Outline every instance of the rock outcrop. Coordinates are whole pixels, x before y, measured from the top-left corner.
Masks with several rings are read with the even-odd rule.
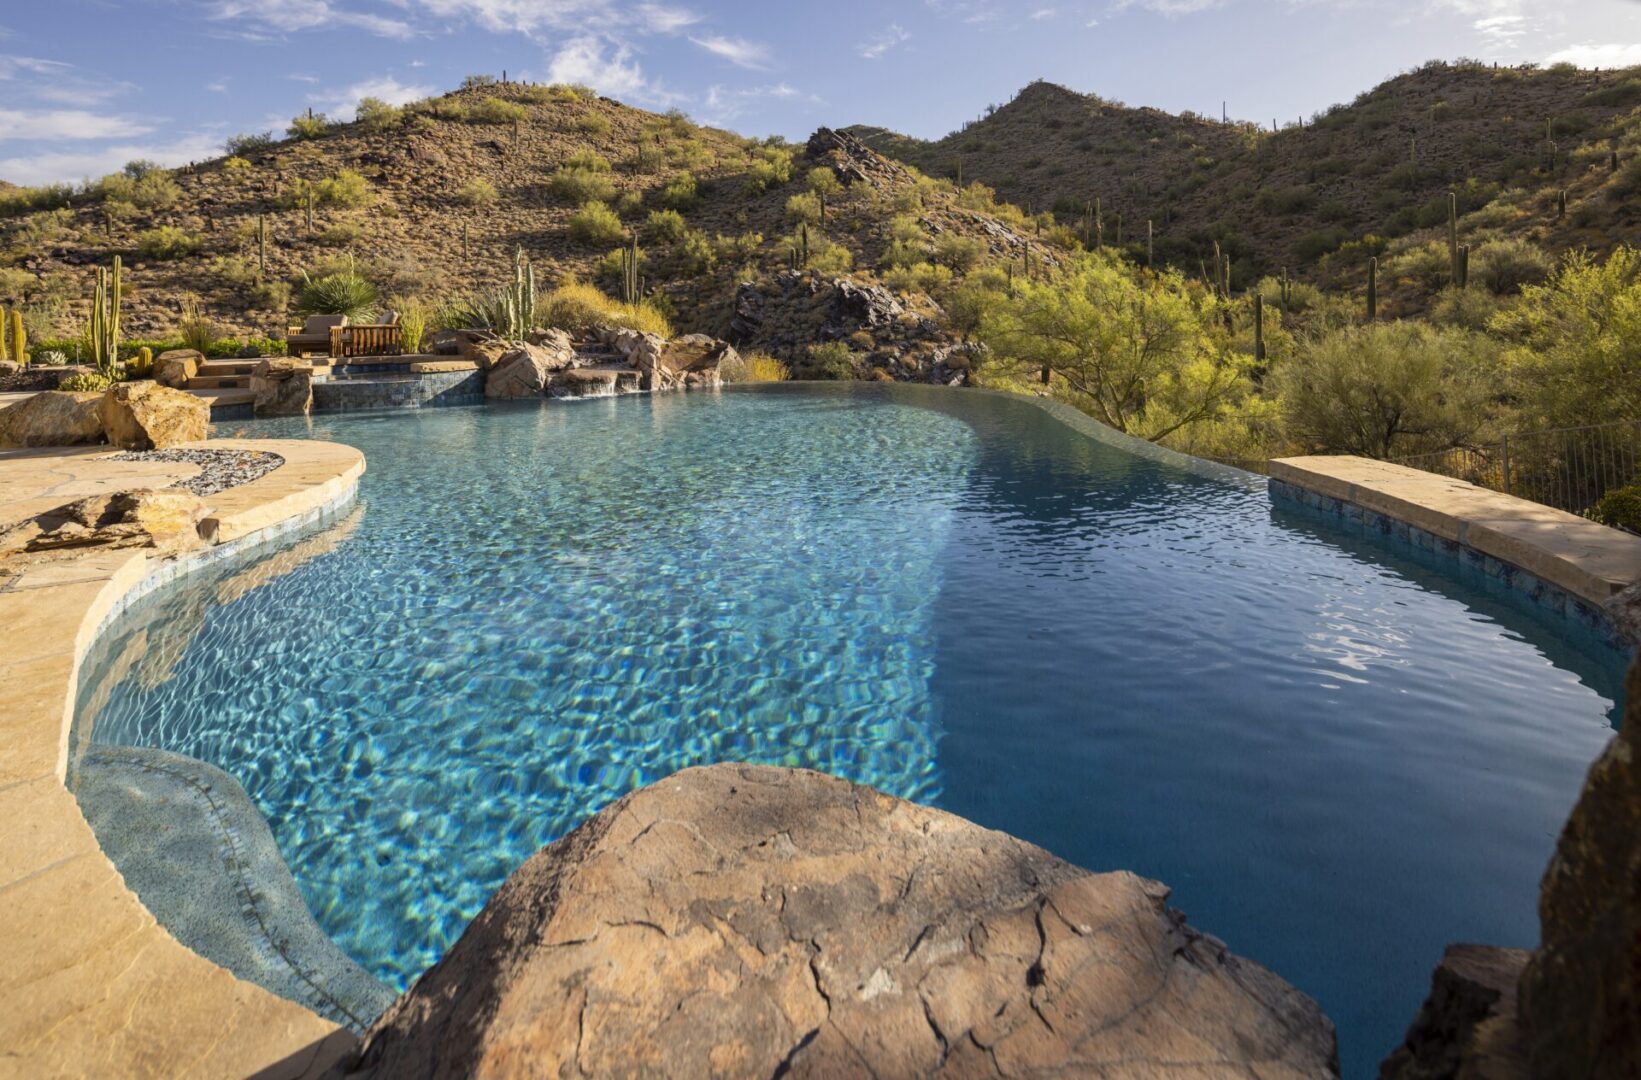
[[[508,341],[506,350],[490,363],[485,383],[485,397],[495,399],[539,397],[545,393],[555,373],[574,366],[576,362],[575,351],[567,335],[557,332],[556,336],[544,336],[541,344]],[[493,343],[482,343],[481,350]],[[481,368],[486,361],[480,360]]]
[[[1626,686],[1626,713],[1620,730],[1591,769],[1583,791],[1563,831],[1543,881],[1539,904],[1542,943],[1531,953],[1477,946],[1451,946],[1433,981],[1431,995],[1402,1046],[1381,1067],[1381,1080],[1423,1080],[1439,1076],[1470,1080],[1524,1080],[1528,1078],[1631,1078],[1641,1075],[1641,658],[1631,666]]]
[[[506,882],[452,950],[379,1020],[350,1076],[515,1077],[610,1075],[752,1077],[1114,1075],[1324,1077],[1337,1074],[1333,1028],[1308,997],[1189,926],[1166,905],[1167,888],[1127,873],[1090,874],[1024,842],[839,779],[799,770],[723,765],[688,770],[627,796],[528,861]]]
[[[163,351],[155,360],[153,379],[161,385],[176,389],[184,389],[189,381],[197,376],[201,365],[206,361],[204,355],[197,350],[189,349]]]
[[[294,358],[272,358],[263,361],[254,367],[250,381],[250,387],[254,395],[253,409],[256,416],[266,417],[307,415],[311,411],[313,398],[313,366],[311,362]]]
[[[210,404],[195,395],[151,382],[118,383],[104,392],[99,407],[102,428],[109,442],[126,450],[162,449],[206,439],[210,421]]]
[[[104,429],[100,414],[101,392],[42,391],[0,410],[0,448],[17,448],[95,444],[103,441]]]
[[[213,538],[201,535],[201,523],[207,519],[208,509],[198,496],[181,489],[142,490],[90,496],[0,530],[0,559],[21,555],[54,554],[94,548],[152,548],[165,555],[202,547]]]

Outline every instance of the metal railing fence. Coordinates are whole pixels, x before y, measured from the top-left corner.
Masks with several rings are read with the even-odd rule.
[[[1555,429],[1501,437],[1497,443],[1392,459],[1395,463],[1460,479],[1576,514],[1585,514],[1608,490],[1635,482],[1641,469],[1641,420]]]

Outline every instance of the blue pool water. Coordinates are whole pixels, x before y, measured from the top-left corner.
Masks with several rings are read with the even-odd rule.
[[[1347,1075],[1367,1076],[1410,1022],[1446,942],[1534,943],[1536,884],[1589,763],[1610,736],[1624,658],[1594,639],[1540,622],[1519,604],[1272,506],[1261,488],[1102,445],[1018,400],[904,387],[783,388],[703,395],[344,416],[243,425],[254,435],[327,438],[361,447],[369,462],[359,507],[330,532],[294,541],[275,560],[202,572],[134,609],[105,637],[82,699],[81,738],[185,752],[232,772],[262,809],[320,923],[362,964],[401,987],[439,957],[513,867],[618,795],[687,765],[728,759],[800,765],[834,772],[1019,835],[1091,869],[1129,868],[1167,882],[1189,918],[1313,994],[1338,1024]]]

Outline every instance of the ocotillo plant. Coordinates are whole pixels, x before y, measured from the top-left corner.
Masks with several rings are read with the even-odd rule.
[[[111,376],[118,361],[118,350],[120,335],[120,306],[122,295],[121,275],[122,263],[120,256],[114,256],[111,273],[107,268],[98,267],[87,338],[93,361],[103,375]]]
[[[1154,268],[1154,258],[1155,254],[1154,245],[1154,222],[1148,219],[1147,224],[1147,265]]]
[[[1378,263],[1377,256],[1369,259],[1368,269],[1367,292],[1367,318],[1370,323],[1377,320],[1377,285]]]

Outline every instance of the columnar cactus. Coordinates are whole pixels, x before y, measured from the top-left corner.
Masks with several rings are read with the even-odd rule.
[[[1450,252],[1450,270],[1453,283],[1457,285],[1460,279],[1458,229],[1458,208],[1457,196],[1455,192],[1449,192],[1447,197],[1449,214],[1448,219],[1449,246]]]
[[[21,365],[27,365],[30,359],[27,349],[27,336],[22,312],[14,307],[10,313],[9,319],[11,330],[11,358]]]
[[[536,292],[533,268],[520,246],[515,253],[515,275],[513,283],[505,290],[505,334],[511,338],[522,338],[534,328],[536,311]]]
[[[120,307],[122,295],[121,275],[122,259],[115,255],[111,271],[106,268],[98,268],[87,339],[93,361],[103,375],[112,376],[118,361],[118,350],[120,335]]]
[[[1266,358],[1266,351],[1264,331],[1264,307],[1263,296],[1256,291],[1253,298],[1254,304],[1254,353],[1256,361],[1262,364]]]
[[[636,231],[632,234],[630,243],[622,249],[622,298],[629,306],[636,306],[640,298],[638,271],[640,256]]]
[[[1376,256],[1369,260],[1368,269],[1367,292],[1367,318],[1369,322],[1377,321],[1377,279],[1379,262]]]

